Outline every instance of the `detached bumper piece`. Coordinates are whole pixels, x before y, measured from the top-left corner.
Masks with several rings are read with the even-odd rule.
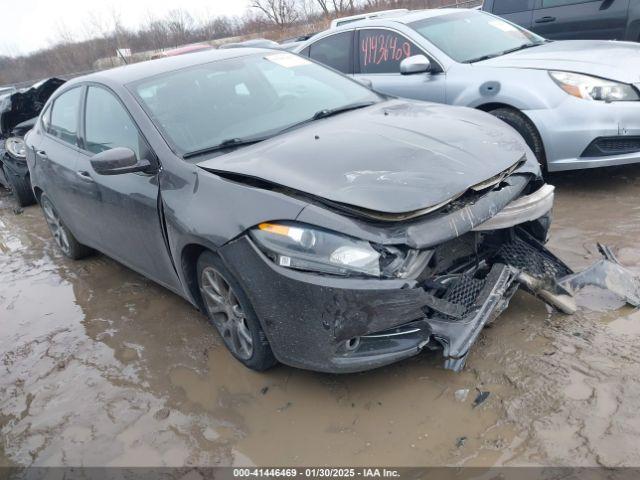
[[[577,308],[574,296],[584,286],[590,285],[611,291],[631,305],[640,307],[640,280],[620,264],[608,247],[599,246],[604,258],[581,272],[576,273],[525,231],[519,230],[510,241],[502,245],[490,262],[494,262],[485,276],[478,278],[487,267],[480,264],[475,270],[453,277],[445,276],[440,280],[427,282],[425,288],[431,287],[439,301],[448,303],[447,309],[435,304],[427,305],[431,312],[426,320],[434,340],[442,345],[446,368],[459,372],[464,366],[468,353],[484,326],[498,316],[507,306],[510,299],[520,286],[563,313],[573,314]]]
[[[432,333],[433,339],[442,344],[445,360],[445,368],[457,371],[462,370],[471,347],[486,324],[497,317],[507,306],[510,299],[517,289],[517,283],[514,289],[514,282],[517,278],[517,270],[502,264],[494,264],[485,279],[479,279],[464,275],[457,279],[446,293],[444,298],[456,305],[464,305],[464,315],[460,318],[438,314],[428,320]]]

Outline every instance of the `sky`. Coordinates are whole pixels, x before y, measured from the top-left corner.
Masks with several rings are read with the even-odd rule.
[[[135,28],[151,14],[156,17],[162,17],[171,10],[181,8],[190,12],[194,17],[202,15],[241,15],[246,11],[248,0],[19,0],[0,0],[0,11],[9,12],[8,18],[4,18],[0,30],[0,55],[17,55],[26,54],[46,47],[60,38],[60,33],[64,32],[78,39],[86,38],[91,29],[91,17],[111,18],[113,11],[118,12],[122,22],[127,28]]]

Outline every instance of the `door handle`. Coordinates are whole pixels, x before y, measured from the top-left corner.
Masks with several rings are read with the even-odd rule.
[[[546,16],[535,20],[535,23],[548,23],[556,21],[556,17],[550,16]]]
[[[48,157],[46,153],[47,152],[43,150],[39,150],[35,153],[42,159],[48,159]]]
[[[77,171],[76,174],[80,179],[86,182],[94,182],[93,178],[90,176],[89,172],[85,171]]]
[[[601,5],[599,9],[600,10],[606,10],[611,7],[611,6],[614,2],[614,0],[604,0]]]

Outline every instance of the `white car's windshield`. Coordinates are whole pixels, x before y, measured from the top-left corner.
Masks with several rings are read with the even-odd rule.
[[[546,42],[544,38],[494,16],[475,11],[467,11],[438,16],[414,22],[408,25],[454,60],[463,63],[469,63],[495,57],[521,49],[539,45]]]
[[[264,53],[203,64],[162,75],[132,85],[135,95],[175,150],[186,158],[222,148],[242,145],[265,139],[297,124],[328,116],[346,110],[363,107],[379,101],[381,96],[331,70],[290,53]]]

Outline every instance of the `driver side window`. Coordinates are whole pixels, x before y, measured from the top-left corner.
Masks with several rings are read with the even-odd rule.
[[[389,30],[381,29],[365,29],[360,31],[359,36],[358,54],[359,72],[362,74],[400,74],[400,64],[403,59],[422,53],[416,45],[401,34]]]
[[[144,158],[145,151],[144,146],[144,141],[141,137],[136,126],[123,106],[110,92],[103,88],[90,86],[87,93],[85,116],[85,149],[95,154],[117,147],[127,147],[134,151],[138,159]]]

